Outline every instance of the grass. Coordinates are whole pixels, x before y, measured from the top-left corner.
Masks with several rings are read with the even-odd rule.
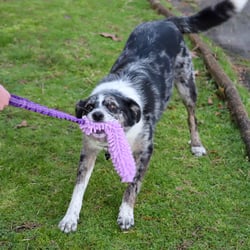
[[[136,227],[129,232],[121,232],[116,224],[116,219],[125,185],[121,183],[110,162],[105,161],[103,154],[99,157],[84,199],[84,204],[77,232],[69,235],[62,234],[56,226],[65,213],[73,188],[81,143],[81,133],[77,126],[66,121],[61,121],[11,107],[0,113],[0,180],[0,249],[173,249],[250,249],[249,232],[249,166],[239,132],[230,119],[226,104],[218,98],[217,90],[207,73],[204,64],[199,58],[194,58],[195,64],[198,71],[197,82],[199,93],[197,112],[202,140],[208,151],[208,155],[197,159],[190,154],[188,144],[189,136],[186,121],[186,113],[176,94],[158,126],[155,138],[155,152],[135,209]],[[49,1],[0,1],[0,82],[11,92],[48,106],[73,114],[75,101],[87,96],[93,87],[108,71],[124,45],[127,37],[135,25],[143,21],[161,18],[151,10],[147,1],[106,0],[78,1],[61,0]],[[100,36],[101,31],[116,34],[123,39],[120,43]],[[244,102],[249,104],[249,93],[242,88]],[[25,119],[28,125],[17,128]],[[225,57],[228,70],[232,70]],[[212,103],[208,104],[208,98],[212,99]],[[237,75],[233,75],[235,83]]]

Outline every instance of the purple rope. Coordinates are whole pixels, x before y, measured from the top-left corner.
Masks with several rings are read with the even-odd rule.
[[[80,124],[84,124],[84,120],[83,119],[79,119],[73,116],[58,110],[52,109],[49,108],[33,102],[27,99],[11,94],[11,97],[9,103],[10,105],[28,110],[35,112],[52,117],[59,118],[57,119],[62,119],[66,120]]]
[[[89,120],[85,117],[83,119],[79,119],[73,116],[58,110],[51,109],[47,107],[33,102],[29,100],[12,94],[9,103],[10,105],[28,110],[59,119],[62,119],[77,123],[79,124],[81,129],[85,134],[89,135],[98,131],[104,131],[107,136],[107,140],[110,154],[115,169],[120,176],[123,182],[133,182],[136,170],[135,163],[130,147],[126,139],[125,134],[122,128],[119,123],[115,122],[105,122],[107,123],[99,122],[93,122]]]

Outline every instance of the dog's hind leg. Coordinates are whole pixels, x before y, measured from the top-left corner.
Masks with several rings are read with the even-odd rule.
[[[139,152],[135,155],[135,157],[137,168],[136,176],[135,177],[133,183],[130,183],[124,193],[122,203],[119,210],[119,213],[117,221],[118,224],[122,230],[127,230],[134,226],[134,207],[136,200],[137,194],[139,193],[141,184],[144,176],[148,167],[149,162],[153,151],[153,144],[151,140],[148,146],[146,142],[144,145],[144,150]]]
[[[98,152],[94,150],[88,150],[86,144],[81,154],[80,159],[77,175],[77,179],[69,206],[66,213],[64,217],[60,222],[58,226],[63,232],[67,233],[76,231],[79,218],[80,210],[81,210],[83,197],[87,186],[92,172],[93,170],[96,158]],[[85,152],[89,152],[86,155]]]
[[[195,84],[195,78],[193,72],[193,67],[191,57],[186,47],[183,47],[180,54],[177,56],[175,72],[176,73],[175,82],[177,89],[180,95],[187,110],[188,116],[188,123],[190,132],[191,140],[191,149],[192,153],[196,156],[201,156],[206,154],[206,150],[202,145],[198,131],[197,122],[195,114],[195,110],[197,95]]]

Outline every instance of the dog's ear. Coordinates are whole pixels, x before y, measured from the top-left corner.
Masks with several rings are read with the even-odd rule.
[[[141,109],[138,103],[133,100],[129,98],[127,98],[126,101],[127,106],[131,112],[132,117],[131,117],[135,122],[133,123],[138,123],[140,121],[141,117]]]
[[[80,100],[80,101],[76,103],[75,109],[75,113],[77,118],[81,118],[85,115],[86,111],[85,113],[85,108],[84,108],[87,102],[86,100]]]

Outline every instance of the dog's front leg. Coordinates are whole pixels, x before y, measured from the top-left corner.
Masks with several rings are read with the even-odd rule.
[[[79,166],[77,174],[77,179],[69,206],[65,215],[63,219],[59,222],[59,227],[63,232],[67,233],[71,232],[76,231],[79,218],[80,210],[81,210],[83,197],[90,178],[91,174],[93,170],[96,158],[98,152],[94,151],[95,150],[88,151],[85,149],[81,154],[80,159]],[[87,155],[83,152],[88,152],[88,154]]]
[[[148,167],[149,162],[153,151],[153,145],[151,142],[145,149],[144,151],[136,155],[135,156],[137,167],[137,171],[133,183],[130,183],[124,193],[122,203],[119,209],[119,213],[117,221],[118,224],[122,230],[127,230],[134,226],[134,206],[136,201],[136,197],[140,190],[141,184],[144,176]]]

